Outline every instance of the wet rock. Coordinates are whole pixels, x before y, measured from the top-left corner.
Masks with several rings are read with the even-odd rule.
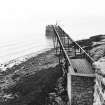
[[[19,65],[15,65],[8,70],[3,72],[2,77],[3,82],[4,83],[0,84],[0,105],[30,105],[32,104],[41,105],[45,103],[45,98],[47,97],[48,93],[53,92],[55,87],[56,87],[56,83],[58,79],[62,76],[62,71],[60,66],[58,66],[58,59],[54,54],[54,50],[52,50],[42,53],[35,57],[33,57],[24,62],[20,63]]]

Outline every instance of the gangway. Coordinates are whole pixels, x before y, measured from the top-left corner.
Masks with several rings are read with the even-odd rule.
[[[63,65],[62,66],[64,72],[67,76],[67,88],[69,100],[70,103],[68,104],[72,105],[73,96],[72,93],[74,94],[75,93],[73,89],[73,82],[71,81],[75,80],[72,78],[76,77],[74,78],[79,78],[79,80],[82,76],[82,79],[80,80],[84,81],[83,77],[84,78],[85,78],[91,82],[91,79],[93,82],[95,77],[94,70],[92,68],[92,64],[94,61],[95,60],[91,57],[90,56],[77,42],[73,41],[73,39],[66,33],[64,31],[60,26],[56,25],[52,25],[50,26],[52,29],[53,33],[53,37],[54,47],[56,50],[56,55],[57,55],[59,59],[59,63]],[[90,83],[90,85],[88,86],[95,85]],[[90,96],[94,94],[92,92],[92,94],[90,93],[91,94]],[[88,87],[85,86],[87,90]],[[89,83],[88,81],[87,83]],[[79,84],[81,84],[80,82]],[[86,99],[85,101],[87,101]],[[78,79],[77,80],[78,82]]]

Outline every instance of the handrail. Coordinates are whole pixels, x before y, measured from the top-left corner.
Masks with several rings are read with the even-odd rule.
[[[60,44],[63,51],[65,55],[70,66],[73,68],[72,64],[66,51],[61,41],[58,33],[54,25],[53,28],[55,32],[58,39],[59,43]]]
[[[70,40],[72,40],[73,44],[74,43],[86,54],[92,62],[96,62],[95,61],[84,49],[75,41],[73,41],[67,33],[66,34]],[[60,26],[58,27],[61,29],[62,29]]]
[[[95,60],[83,49],[77,42],[73,41],[85,54],[90,58],[93,63]]]

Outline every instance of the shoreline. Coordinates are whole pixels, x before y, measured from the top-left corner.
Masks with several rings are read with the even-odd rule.
[[[35,104],[36,103],[41,103],[37,99],[38,96],[41,100],[45,101],[44,97],[45,99],[49,93],[54,91],[55,86],[56,87],[58,79],[61,77],[62,77],[62,71],[60,68],[59,64],[58,59],[55,55],[55,51],[53,47],[52,49],[47,50],[37,54],[36,56],[32,57],[21,63],[17,65],[12,66],[14,67],[9,68],[5,71],[0,74],[2,74],[0,78],[0,104],[5,105],[14,105],[14,104],[18,105],[23,105],[23,103],[26,103],[26,105],[28,105],[28,103],[32,103],[31,102]],[[41,93],[44,96],[42,97],[40,96]],[[27,99],[29,99],[29,101],[27,102]],[[26,94],[25,96],[23,95]],[[35,95],[32,95],[33,94]],[[31,98],[28,98],[29,97]]]
[[[0,71],[6,71],[7,68],[10,68],[14,66],[14,65],[18,65],[22,63],[27,61],[29,59],[33,57],[36,57],[40,54],[46,53],[46,52],[51,50],[54,48],[47,48],[34,52],[32,52],[32,53],[21,56],[8,61],[3,62],[5,63],[0,63]]]

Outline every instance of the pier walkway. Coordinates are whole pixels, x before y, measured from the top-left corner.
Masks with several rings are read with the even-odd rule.
[[[94,71],[92,68],[92,64],[94,61],[94,60],[79,44],[74,41],[73,40],[60,26],[56,25],[50,25],[50,31],[54,32],[53,33],[53,37],[54,47],[56,50],[56,55],[57,55],[59,59],[59,63],[62,64],[62,68],[64,72],[67,76],[67,88],[70,105],[92,105],[93,103],[93,99],[94,99],[93,95],[94,91],[94,80],[95,76]]]

